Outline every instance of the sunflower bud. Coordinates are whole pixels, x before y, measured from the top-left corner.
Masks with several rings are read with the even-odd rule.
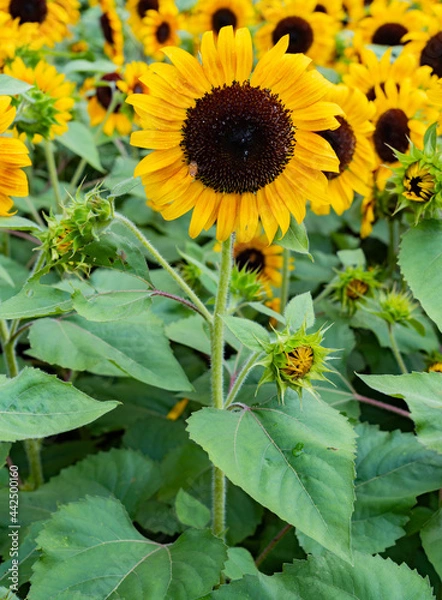
[[[87,273],[91,269],[85,249],[88,245],[99,239],[99,232],[108,225],[113,217],[113,205],[111,200],[102,198],[96,189],[90,192],[83,196],[78,192],[75,198],[71,198],[71,204],[66,207],[63,215],[56,215],[52,214],[46,218],[48,225],[48,229],[39,236],[42,242],[40,249],[46,253],[47,263],[53,266],[57,265],[70,272],[82,271]]]
[[[312,383],[313,380],[326,380],[324,373],[330,371],[327,366],[328,355],[334,350],[326,348],[321,345],[324,333],[323,328],[311,334],[307,334],[304,326],[295,333],[290,332],[288,328],[281,332],[276,332],[276,341],[266,348],[266,355],[260,364],[266,367],[259,384],[275,381],[277,385],[279,398],[284,402],[284,395],[287,388],[292,388],[301,396],[303,387],[315,395]]]
[[[351,314],[355,312],[358,304],[364,301],[364,299],[373,295],[373,290],[381,285],[376,278],[378,274],[378,270],[374,269],[366,271],[362,266],[348,266],[345,270],[338,272],[336,280],[329,285],[333,292],[333,296],[336,301],[340,302],[341,306]]]
[[[265,298],[271,297],[272,294],[270,286],[260,278],[259,274],[255,271],[249,271],[246,267],[240,268],[236,265],[233,267],[230,285],[230,289],[232,296],[246,302],[259,301]]]
[[[394,289],[390,291],[379,295],[379,302],[381,310],[378,315],[389,323],[391,324],[400,323],[405,325],[409,323],[412,324],[414,321],[414,316],[413,314],[416,308],[416,304],[412,302],[411,294],[407,293],[399,292]]]

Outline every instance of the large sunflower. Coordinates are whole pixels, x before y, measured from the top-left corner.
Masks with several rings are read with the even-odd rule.
[[[100,24],[103,34],[105,42],[104,45],[104,53],[117,65],[122,65],[124,61],[124,43],[122,23],[115,7],[115,0],[100,0],[100,5],[102,12],[100,19]]]
[[[22,59],[18,57],[10,64],[4,67],[4,73],[35,86],[33,91],[29,91],[28,95],[32,97],[34,102],[29,108],[32,119],[28,120],[24,118],[17,123],[18,131],[24,131],[36,143],[40,142],[42,138],[51,139],[58,135],[62,135],[68,128],[67,124],[72,118],[71,111],[75,102],[72,96],[75,88],[75,84],[66,80],[64,74],[58,72],[54,66],[41,59],[34,68],[26,66]]]
[[[373,103],[369,102],[362,92],[357,89],[351,89],[344,85],[338,85],[331,88],[325,98],[336,103],[345,111],[345,116],[337,116],[340,125],[337,129],[325,131],[319,134],[330,143],[340,161],[339,173],[325,173],[329,180],[328,191],[331,205],[337,214],[341,214],[345,210],[349,208],[356,192],[364,196],[370,192],[370,184],[375,163],[374,153],[369,139],[374,129],[371,122],[375,109]],[[311,208],[316,209],[314,202]],[[320,208],[317,212],[323,212]]]
[[[335,35],[341,27],[340,23],[327,13],[315,11],[318,2],[310,0],[289,0],[283,5],[275,2],[258,5],[261,11],[265,24],[257,31],[254,39],[259,58],[285,35],[289,35],[288,53],[303,53],[313,60],[315,64],[326,65],[332,57],[336,48]]]
[[[13,20],[18,20],[20,26],[24,26],[29,23],[33,23],[37,24],[36,33],[33,42],[39,45],[53,46],[57,42],[61,41],[70,35],[69,30],[69,26],[75,24],[79,18],[79,0],[0,0],[0,11],[7,13],[11,24]]]
[[[254,22],[254,10],[252,0],[198,0],[192,9],[192,17],[189,23],[189,27],[194,33],[199,35],[206,31],[213,31],[217,35],[223,26],[232,26],[234,30],[245,27],[250,27]]]
[[[15,196],[19,197],[28,195],[28,183],[27,178],[22,168],[31,164],[28,154],[28,150],[22,141],[8,136],[7,130],[14,119],[17,110],[11,106],[11,98],[7,96],[0,96],[0,217],[9,216],[13,202],[10,196]]]
[[[260,220],[270,244],[280,226],[283,236],[289,227],[291,214],[301,223],[305,215],[306,196],[327,203],[325,192],[327,180],[321,171],[339,171],[339,162],[329,144],[314,132],[339,126],[334,116],[342,112],[336,104],[322,101],[328,85],[319,73],[307,69],[311,61],[303,55],[287,54],[288,37],[284,38],[261,59],[252,74],[253,52],[249,29],[221,28],[216,46],[213,31],[203,34],[201,49],[202,65],[198,60],[179,48],[167,47],[163,51],[173,64],[152,64],[149,78],[141,78],[151,91],[149,95],[132,95],[128,99],[142,120],[143,131],[132,133],[132,145],[155,150],[139,162],[134,176],[141,176],[148,197],[166,219],[175,219],[193,209],[189,232],[193,238],[217,222],[217,239],[223,241],[236,230],[239,243],[249,241],[255,234]]]

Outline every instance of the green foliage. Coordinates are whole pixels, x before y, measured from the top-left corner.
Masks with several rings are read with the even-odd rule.
[[[98,171],[103,172],[104,170],[101,163],[99,153],[92,133],[87,126],[78,121],[74,121],[70,123],[68,131],[58,138],[58,142],[82,158]]]
[[[422,544],[427,555],[441,578],[442,576],[442,511],[440,508],[424,526],[421,531]]]

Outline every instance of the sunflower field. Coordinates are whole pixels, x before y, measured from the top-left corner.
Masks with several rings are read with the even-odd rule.
[[[442,600],[442,1],[425,0],[0,0],[0,600]]]

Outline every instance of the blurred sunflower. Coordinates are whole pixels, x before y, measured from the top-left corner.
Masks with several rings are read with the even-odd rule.
[[[0,217],[10,216],[10,211],[13,205],[13,202],[10,196],[15,196],[20,197],[28,195],[28,180],[22,168],[31,164],[28,154],[30,153],[25,145],[21,140],[10,137],[7,130],[14,120],[16,113],[16,109],[11,106],[11,98],[8,96],[0,96]]]
[[[75,24],[79,18],[79,0],[0,0],[0,11],[9,14],[9,22],[12,27],[12,21],[18,19],[20,28],[30,23],[37,24],[34,41],[39,47],[44,45],[52,47],[57,42],[61,41],[69,36],[69,26]]]
[[[249,242],[235,242],[233,249],[233,255],[235,263],[238,269],[256,273],[259,279],[276,287],[280,287],[282,280],[281,270],[283,264],[282,247],[276,244],[269,244],[266,235],[260,235],[253,237]]]
[[[217,35],[222,27],[231,26],[235,30],[239,28],[251,26],[254,22],[255,11],[251,0],[198,0],[192,9],[191,18],[189,22],[189,28],[194,34],[199,35],[206,31],[212,31]]]
[[[114,0],[100,0],[100,5],[102,12],[100,19],[100,24],[105,41],[104,48],[104,53],[117,65],[122,65],[124,61],[124,43],[122,23],[116,9]]]
[[[368,6],[368,15],[357,23],[354,28],[355,34],[353,44],[355,48],[359,49],[367,44],[375,44],[388,47],[395,46],[404,45],[404,36],[412,32],[419,31],[427,26],[428,20],[428,16],[420,10],[410,8],[410,4],[401,0],[375,0]]]
[[[82,90],[88,100],[87,110],[90,118],[90,122],[92,126],[101,125],[104,121],[103,132],[110,137],[116,131],[122,135],[128,135],[133,127],[129,117],[125,112],[122,105],[127,87],[127,85],[119,73],[115,72],[103,75],[100,79],[93,78],[89,78],[85,80]],[[121,95],[121,100],[118,98],[113,110],[109,112],[111,105],[114,101],[115,94]]]
[[[175,4],[173,0],[127,0],[125,7],[129,14],[128,19],[128,23],[137,39],[140,39],[139,31],[143,29],[143,20],[149,10],[153,10],[159,12],[168,11],[171,7],[173,11]]]
[[[26,23],[20,26],[18,18],[12,21],[6,12],[0,12],[0,70],[8,59],[14,58],[17,50],[25,46],[30,46],[37,37],[38,28],[36,23]]]
[[[341,22],[345,19],[345,14],[342,2],[342,0],[318,0],[314,7],[314,12],[321,12],[329,15],[337,22]]]
[[[147,95],[132,94],[127,101],[134,106],[142,122],[143,130],[132,134],[132,145],[155,150],[139,162],[134,176],[141,176],[147,196],[167,220],[171,220],[193,210],[189,231],[191,238],[217,223],[217,239],[223,241],[236,230],[238,242],[248,242],[254,237],[260,220],[270,244],[280,226],[283,236],[289,227],[291,214],[301,223],[305,215],[306,197],[329,202],[325,195],[327,181],[321,171],[339,171],[339,162],[329,144],[314,132],[339,126],[334,116],[343,112],[336,104],[321,101],[329,85],[320,74],[307,69],[311,61],[303,55],[287,54],[288,37],[283,38],[260,60],[252,74],[253,52],[249,29],[240,29],[234,34],[232,26],[220,30],[217,47],[213,31],[203,34],[201,49],[202,65],[198,60],[179,48],[167,47],[163,51],[174,65],[151,66],[151,76],[142,79],[151,92]]]
[[[426,28],[419,31],[413,31],[407,34],[403,40],[407,42],[403,50],[408,54],[415,54],[418,58],[420,65],[426,65],[430,67],[432,74],[437,76],[438,78],[442,78],[442,4],[435,4],[431,8],[428,23]]]
[[[143,45],[144,53],[155,60],[164,60],[164,55],[160,50],[165,46],[177,46],[181,43],[178,33],[181,28],[181,23],[182,19],[176,6],[172,5],[164,9],[161,13],[153,10],[149,10],[143,20],[143,26],[138,31],[139,38]]]
[[[148,88],[139,78],[145,76],[149,73],[149,67],[147,63],[140,61],[133,61],[126,64],[123,73],[123,79],[126,84],[123,91],[128,94],[137,93],[148,93]]]
[[[259,57],[286,35],[290,36],[287,52],[292,54],[303,53],[313,60],[315,64],[324,65],[330,61],[336,48],[335,35],[340,27],[340,23],[324,12],[315,11],[317,1],[307,0],[288,0],[283,6],[278,1],[259,5],[265,24],[257,31],[254,39]]]
[[[26,66],[22,59],[18,57],[10,64],[4,67],[4,73],[33,85],[33,89],[29,90],[26,95],[29,103],[20,107],[20,118],[16,123],[17,131],[26,133],[34,143],[38,143],[43,139],[52,139],[56,136],[61,135],[69,128],[67,124],[72,118],[71,111],[75,103],[73,96],[75,84],[66,80],[65,75],[58,72],[54,66],[41,59],[34,68]]]
[[[356,192],[364,196],[370,192],[370,182],[375,164],[375,157],[369,138],[373,132],[374,128],[371,122],[375,111],[374,105],[357,89],[352,89],[344,85],[336,85],[331,88],[326,96],[327,100],[335,102],[344,110],[345,116],[337,116],[340,125],[337,129],[320,132],[321,136],[329,142],[338,157],[340,162],[339,173],[325,173],[329,181],[328,190],[331,205],[337,214],[341,214],[345,210],[349,208]],[[315,212],[322,212],[321,207],[317,209],[313,201],[312,208]],[[330,207],[326,206],[327,212]]]

